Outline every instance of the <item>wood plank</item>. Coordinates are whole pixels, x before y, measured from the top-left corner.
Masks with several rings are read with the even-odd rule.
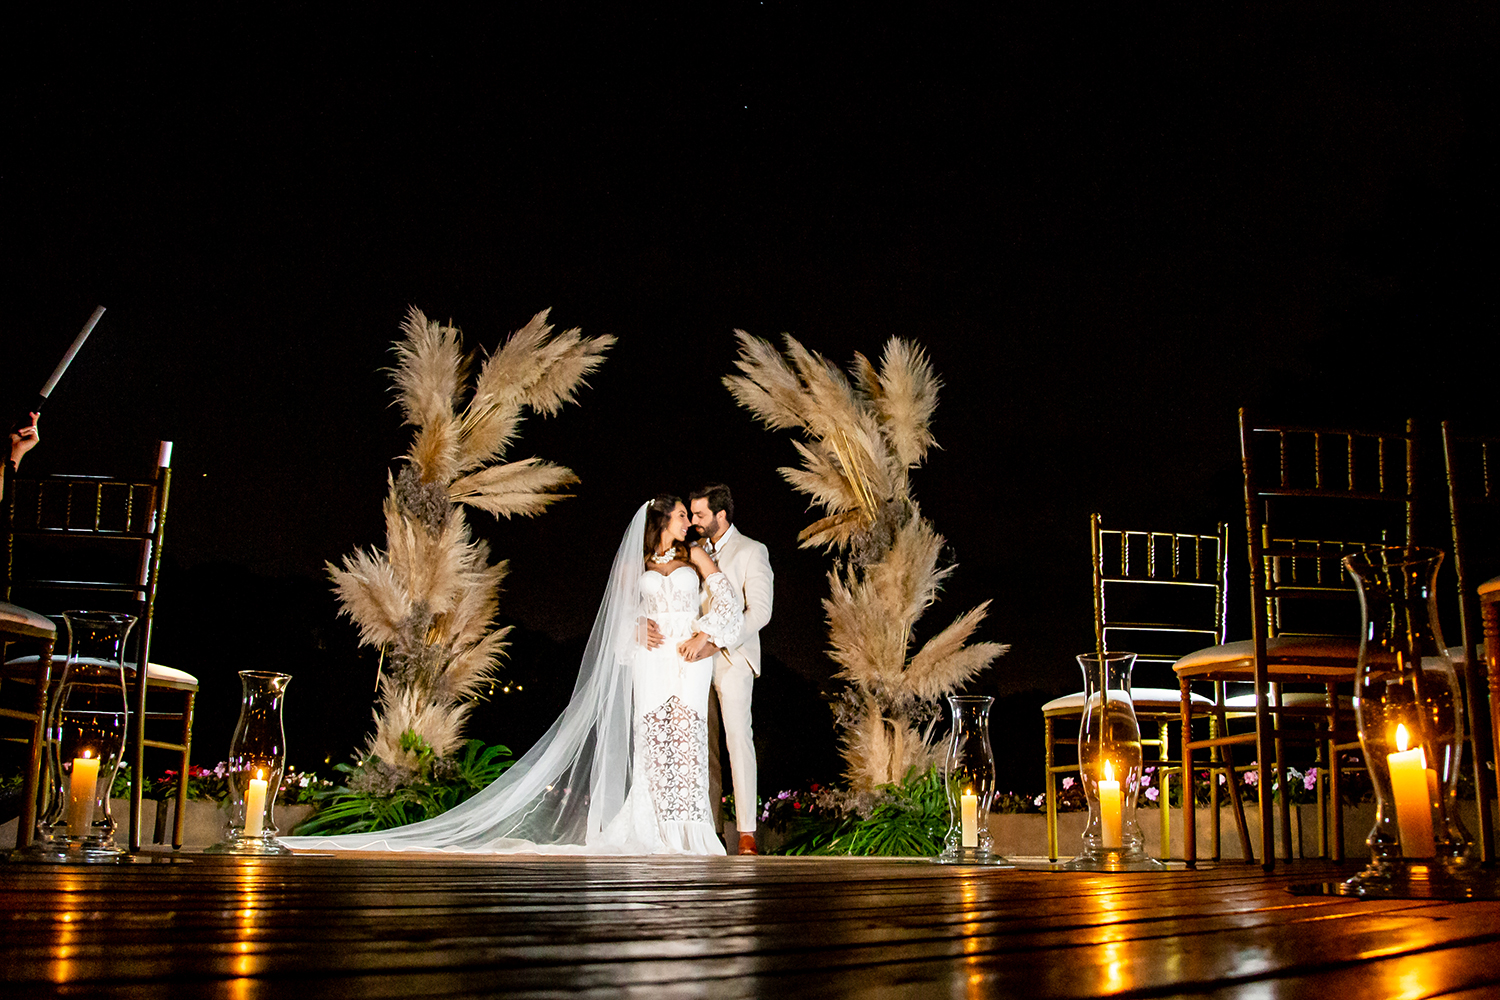
[[[192,855],[167,863],[87,869],[0,865],[0,980],[7,992],[123,996],[216,993],[250,997],[290,992],[367,996],[754,995],[768,993],[893,996],[1019,992],[1038,997],[1195,995],[1224,996],[1340,991],[1361,974],[1399,985],[1426,968],[1423,996],[1486,988],[1500,964],[1500,902],[1367,901],[1290,895],[1287,884],[1347,877],[1354,869],[1319,863],[1289,864],[1272,876],[1240,864],[1156,873],[1091,874],[1030,870],[961,869],[895,860],[490,858],[376,855],[250,860]]]

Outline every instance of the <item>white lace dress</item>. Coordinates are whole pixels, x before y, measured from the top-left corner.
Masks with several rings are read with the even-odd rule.
[[[630,844],[648,853],[725,854],[713,825],[709,799],[707,701],[713,673],[712,656],[689,664],[677,652],[677,645],[699,631],[709,634],[719,647],[735,645],[743,623],[743,608],[726,576],[717,572],[700,585],[696,570],[684,565],[666,575],[646,570],[641,579],[641,616],[654,620],[666,640],[653,651],[638,646],[633,657],[633,727],[634,747],[631,788],[623,810],[605,830],[604,841]],[[707,591],[708,611],[700,613]]]

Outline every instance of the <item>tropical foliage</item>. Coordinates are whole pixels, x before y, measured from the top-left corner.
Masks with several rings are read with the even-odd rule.
[[[781,852],[790,855],[933,856],[942,852],[949,825],[949,808],[944,784],[939,768],[923,772],[911,771],[901,783],[886,785],[862,796],[847,797],[830,790],[793,804],[792,812],[782,814],[779,824],[786,836]]]
[[[292,832],[298,835],[333,835],[379,831],[440,815],[490,785],[514,761],[507,746],[487,746],[478,740],[468,740],[461,752],[440,759],[431,747],[409,735],[403,748],[416,762],[416,775],[407,783],[382,794],[369,790],[367,783],[359,780],[361,772],[357,766],[343,763],[334,766],[349,778],[344,786],[320,790],[313,797],[319,809]]]
[[[848,780],[856,794],[901,784],[910,772],[924,773],[935,760],[933,728],[942,717],[942,697],[963,686],[1009,647],[993,642],[968,642],[987,612],[988,601],[965,613],[913,651],[913,629],[954,567],[940,560],[945,541],[922,514],[911,492],[910,475],[935,444],[930,425],[941,384],[920,348],[896,337],[887,342],[879,368],[857,353],[850,376],[788,335],[784,352],[739,330],[739,374],[723,380],[738,402],[770,429],[799,432],[801,439],[794,442],[802,467],[781,469],[782,476],[825,514],[798,535],[803,547],[821,547],[836,554],[825,607],[833,657],[848,687],[839,720]]]

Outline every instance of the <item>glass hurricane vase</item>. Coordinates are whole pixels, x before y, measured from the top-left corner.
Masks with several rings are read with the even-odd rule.
[[[950,813],[950,825],[943,852],[937,859],[941,863],[958,864],[1009,865],[1008,860],[994,852],[989,820],[995,794],[996,768],[989,737],[989,714],[994,698],[987,696],[949,695],[952,723],[944,764],[944,778]]]
[[[1083,835],[1083,852],[1062,866],[1063,870],[1118,871],[1162,870],[1165,866],[1145,853],[1143,835],[1135,819],[1137,801],[1142,785],[1143,759],[1141,737],[1131,695],[1131,676],[1137,654],[1126,651],[1102,654],[1084,654],[1077,657],[1084,676],[1085,698],[1079,732],[1078,749],[1081,782],[1089,810],[1089,819]]]
[[[239,671],[242,687],[241,713],[230,744],[227,778],[228,837],[226,841],[208,849],[209,853],[249,855],[286,855],[292,852],[278,841],[274,818],[274,804],[286,766],[286,748],[282,712],[285,690],[291,679],[290,674],[256,671]]]
[[[38,823],[35,840],[16,859],[60,863],[116,863],[126,855],[114,842],[117,825],[111,810],[111,790],[125,750],[128,728],[128,695],[123,659],[125,642],[137,618],[129,615],[99,612],[68,611],[62,615],[68,637],[68,655],[60,678],[50,700],[46,725],[47,805]]]
[[[1435,584],[1443,553],[1434,548],[1382,547],[1346,557],[1344,562],[1359,587],[1363,619],[1356,688],[1358,730],[1365,762],[1377,799],[1375,824],[1366,841],[1372,850],[1370,867],[1340,888],[1358,895],[1465,897],[1473,895],[1471,881],[1480,877],[1469,857],[1469,842],[1456,816],[1456,794],[1463,747],[1461,694],[1455,670],[1442,640],[1436,612]]]

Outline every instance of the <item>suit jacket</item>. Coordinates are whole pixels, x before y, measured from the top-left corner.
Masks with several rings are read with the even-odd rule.
[[[744,599],[744,623],[738,644],[717,653],[731,661],[748,665],[757,677],[761,671],[761,646],[759,632],[771,619],[773,596],[773,576],[766,546],[741,534],[732,524],[721,538],[714,555],[715,561],[734,588]]]

